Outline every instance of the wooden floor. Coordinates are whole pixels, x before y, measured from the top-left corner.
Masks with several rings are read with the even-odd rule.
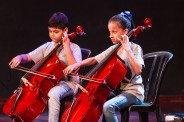
[[[169,113],[182,112],[184,112],[184,96],[178,95],[180,96],[161,96],[160,99],[161,106],[163,114],[166,115]],[[0,107],[1,111],[0,109],[0,122],[12,122],[11,118],[6,115],[5,116],[2,112],[2,108],[4,101],[1,100]],[[48,113],[47,109],[35,120],[33,121],[35,122],[48,122]],[[139,122],[138,119],[138,113],[134,112],[133,111],[130,115],[130,122]],[[156,122],[156,119],[155,114],[151,112],[150,114],[149,112],[149,122]],[[118,113],[117,112],[119,120],[120,122],[120,114]],[[100,117],[99,122],[101,122],[101,118]]]

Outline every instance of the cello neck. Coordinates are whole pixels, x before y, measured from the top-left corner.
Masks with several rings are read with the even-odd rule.
[[[105,58],[98,64],[96,64],[94,68],[89,71],[86,75],[87,77],[91,77],[104,63],[118,50],[121,45],[120,41],[115,47],[106,57],[107,58]],[[129,38],[133,35],[133,33],[135,30],[134,29],[130,31],[129,32],[127,35]]]
[[[32,71],[36,71],[37,70],[44,65],[47,60],[52,56],[52,53],[53,55],[62,44],[60,43],[53,49],[52,50],[46,57],[45,57],[36,63],[31,69]],[[22,77],[27,78],[28,78],[29,73],[27,73]]]
[[[114,49],[105,57],[107,58],[105,58],[99,63],[95,65],[95,67],[90,70],[86,75],[87,77],[91,77],[104,63],[111,57],[114,53],[121,45],[121,43],[118,43]]]

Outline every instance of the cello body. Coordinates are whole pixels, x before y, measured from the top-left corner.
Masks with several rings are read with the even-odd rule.
[[[92,76],[92,78],[99,79],[98,84],[97,82],[93,82],[91,81],[87,84],[86,89],[88,91],[88,95],[84,92],[80,93],[77,97],[76,95],[76,100],[70,112],[70,114],[68,114],[71,106],[68,107],[65,111],[61,118],[61,122],[92,122],[90,121],[96,122],[98,121],[102,112],[102,108],[104,103],[112,90],[116,88],[118,84],[122,81],[125,76],[127,71],[127,67],[120,61],[116,55],[113,55],[105,64],[101,66],[97,72]]]
[[[52,79],[46,78],[43,77],[30,74],[29,73],[28,80],[32,85],[33,86],[22,86],[20,90],[20,88],[16,89],[12,96],[8,99],[4,105],[3,110],[4,113],[8,115],[12,118],[16,118],[17,121],[22,122],[30,122],[32,121],[42,113],[45,108],[47,104],[48,97],[47,95],[50,89],[58,83],[63,76],[62,69],[64,69],[66,67],[59,59],[56,55],[56,53],[55,52],[47,61],[39,70],[39,72],[43,72],[49,74],[55,74],[53,75],[57,78],[56,79]],[[21,93],[16,103],[16,100],[17,96],[19,93],[20,91]],[[15,105],[15,109],[14,107]]]

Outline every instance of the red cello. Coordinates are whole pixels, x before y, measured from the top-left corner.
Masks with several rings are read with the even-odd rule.
[[[96,122],[98,121],[102,112],[102,108],[104,103],[112,90],[114,90],[117,86],[124,78],[126,74],[127,70],[127,67],[123,64],[121,59],[117,56],[117,51],[121,45],[121,43],[119,43],[116,47],[101,63],[96,65],[89,73],[87,73],[86,77],[91,77],[91,79],[85,89],[89,92],[83,92],[76,96],[76,101],[65,110],[64,113],[61,118],[61,122],[92,122],[90,121]],[[152,26],[152,22],[149,18],[145,18],[144,22],[147,26],[139,26],[128,33],[129,39],[133,34],[133,36],[137,36],[139,32],[147,29]],[[93,80],[96,79],[96,81]]]
[[[26,78],[33,85],[31,86],[24,86],[22,80],[20,84],[20,85],[15,91],[11,97],[7,100],[3,107],[3,112],[9,116],[15,121],[22,122],[31,122],[42,113],[45,108],[47,104],[48,97],[47,95],[50,89],[58,83],[64,75],[62,71],[65,67],[66,67],[64,63],[62,63],[56,54],[58,49],[62,44],[58,44],[49,54],[37,63],[30,69],[24,68],[19,66],[17,69],[28,72],[21,78]],[[78,36],[85,35],[84,30],[81,26],[77,26],[76,31],[68,35],[69,38],[72,39]]]

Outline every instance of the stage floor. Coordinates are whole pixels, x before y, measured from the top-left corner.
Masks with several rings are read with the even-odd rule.
[[[46,109],[38,118],[33,121],[35,122],[48,122],[48,112]],[[0,115],[0,122],[12,122],[11,118],[5,115],[1,112]],[[130,122],[139,122],[138,118],[138,114],[135,112],[131,112],[130,118]],[[154,113],[150,113],[149,115],[150,119],[149,117],[149,122],[156,122],[156,118]],[[118,114],[119,122],[120,122],[120,114]],[[101,118],[100,118],[98,122],[101,122]]]
[[[166,96],[160,96],[159,101],[160,99],[160,104],[162,111],[163,115],[167,115],[169,113],[176,113],[180,112],[184,113],[184,96],[182,95],[175,95],[173,96],[170,95]],[[12,122],[11,118],[6,115],[5,116],[2,112],[2,108],[3,104],[5,101],[6,100],[0,100],[0,122]],[[48,122],[48,109],[46,109],[38,118],[33,121],[35,122]],[[131,112],[130,115],[130,122],[139,122],[138,115],[138,113],[136,112]],[[149,114],[149,122],[156,122],[156,118],[155,113],[151,112]],[[121,119],[120,114],[118,112],[118,118],[120,122]],[[101,118],[100,117],[99,122],[101,122]]]

